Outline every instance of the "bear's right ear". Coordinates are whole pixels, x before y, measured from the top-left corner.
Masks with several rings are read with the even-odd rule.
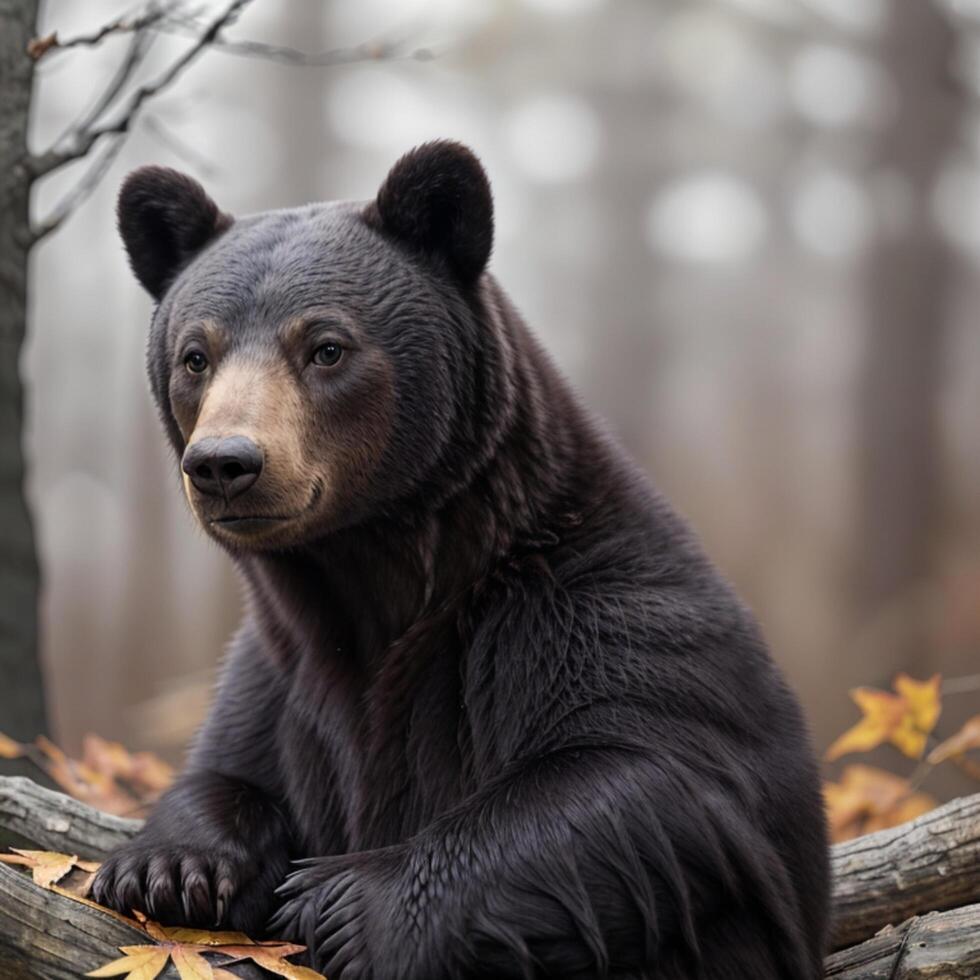
[[[221,211],[197,181],[173,169],[156,166],[146,166],[133,171],[123,183],[117,203],[117,222],[133,272],[146,290],[158,301],[183,267],[212,239],[231,225],[233,219]]]

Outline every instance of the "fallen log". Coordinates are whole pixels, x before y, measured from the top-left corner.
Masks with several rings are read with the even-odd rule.
[[[825,961],[826,980],[930,980],[980,977],[980,903],[941,912],[934,912],[911,918],[897,927],[887,927],[874,937],[860,944],[831,954]]]
[[[908,823],[836,845],[832,851],[834,892],[833,949],[849,946],[868,938],[884,926],[924,912],[946,910],[980,901],[980,794],[954,800]]]
[[[862,837],[833,847],[834,894],[833,947],[839,950],[827,957],[827,980],[924,980],[928,978],[980,978],[980,798],[979,794],[952,802],[902,826]],[[149,942],[146,935],[105,913],[34,885],[19,869],[0,865],[0,980],[31,977],[71,980],[117,956],[117,947]],[[142,823],[109,815],[20,777],[0,777],[0,850],[16,845],[63,852],[98,860],[136,833]],[[265,974],[248,964],[236,964],[232,970],[241,977],[259,977]],[[176,977],[170,967],[161,977]]]

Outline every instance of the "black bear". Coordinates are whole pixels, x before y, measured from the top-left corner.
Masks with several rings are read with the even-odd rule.
[[[827,923],[828,861],[818,777],[800,710],[768,655],[756,624],[706,558],[695,538],[571,392],[486,268],[493,239],[493,201],[484,171],[472,152],[453,142],[434,142],[408,153],[394,166],[373,202],[317,204],[232,220],[194,180],[150,166],[130,174],[119,196],[118,223],[135,274],[157,302],[147,351],[151,385],[196,519],[233,559],[244,581],[248,611],[228,655],[215,703],[180,776],[137,836],[102,865],[93,889],[100,902],[171,923],[226,927],[296,939],[331,980],[431,980],[473,978],[808,980],[819,977]]]

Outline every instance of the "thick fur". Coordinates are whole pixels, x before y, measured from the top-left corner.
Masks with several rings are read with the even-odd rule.
[[[137,838],[107,860],[94,885],[99,900],[125,911],[136,907],[169,922],[269,931],[308,944],[310,960],[333,980],[445,980],[555,977],[567,980],[814,980],[821,976],[828,903],[827,848],[818,778],[799,707],[774,667],[752,618],[704,556],[696,540],[622,451],[585,412],[483,266],[491,230],[478,224],[467,246],[464,210],[450,223],[391,213],[418,206],[434,185],[460,201],[484,178],[474,157],[447,143],[409,157],[422,197],[390,178],[380,206],[322,205],[239,220],[182,271],[155,314],[149,352],[150,379],[176,452],[185,448],[191,400],[175,382],[180,324],[202,317],[225,324],[236,357],[267,365],[278,358],[276,323],[309,305],[334,305],[362,327],[361,346],[327,386],[300,373],[313,433],[326,432],[323,454],[354,425],[342,411],[369,348],[383,351],[391,368],[393,408],[365,437],[384,441],[369,477],[331,506],[295,541],[263,547],[223,540],[247,583],[248,612],[228,656],[216,701],[183,773]]]

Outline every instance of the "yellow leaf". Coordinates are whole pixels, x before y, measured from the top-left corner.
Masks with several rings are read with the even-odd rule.
[[[887,741],[900,723],[905,712],[905,704],[901,698],[889,693],[868,688],[856,688],[849,693],[862,712],[864,717],[854,726],[839,737],[829,748],[826,753],[826,758],[831,761],[851,752],[868,751]]]
[[[253,945],[254,941],[243,933],[227,931],[211,931],[194,929],[182,927],[166,927],[149,921],[145,924],[148,932],[156,938],[171,942],[183,944],[211,946],[215,947],[245,945]]]
[[[928,762],[935,765],[953,757],[959,756],[968,750],[980,748],[980,714],[968,720],[958,732],[938,745],[928,756]]]
[[[203,957],[201,953],[176,946],[171,949],[171,958],[181,980],[213,980],[214,974],[211,966]]]
[[[909,781],[877,768],[860,764],[844,767],[839,783],[825,783],[824,792],[832,838],[836,843],[875,830],[900,824],[934,808],[938,802],[926,794],[913,793]]]
[[[24,755],[24,748],[17,742],[0,732],[0,758],[9,759],[17,759]]]
[[[35,883],[44,888],[48,888],[69,873],[75,865],[77,855],[68,855],[55,852],[38,851],[10,848],[16,853],[26,858],[31,862],[32,876]]]
[[[935,726],[941,713],[941,675],[937,673],[927,681],[918,681],[901,672],[896,676],[893,687],[906,703],[914,728],[925,735],[929,734]]]
[[[238,976],[230,971],[217,967],[212,967],[212,974],[213,980],[241,980]]]
[[[261,947],[253,947],[254,951],[249,954],[255,963],[268,971],[291,980],[325,980],[322,974],[308,968],[289,963],[280,955],[276,954]],[[301,950],[293,950],[297,952]]]
[[[138,946],[134,947],[120,947],[126,955],[98,969],[84,975],[88,977],[106,977],[126,975],[127,980],[154,980],[166,966],[171,953],[166,947],[148,946]]]
[[[921,757],[926,746],[927,734],[916,728],[911,715],[904,714],[898,725],[890,734],[889,741],[894,745],[905,755],[916,760]]]

